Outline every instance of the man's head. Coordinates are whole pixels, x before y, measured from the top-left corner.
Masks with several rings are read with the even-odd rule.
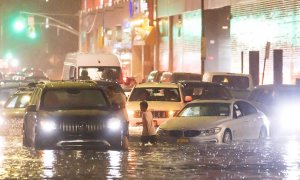
[[[86,70],[82,70],[81,75],[84,76],[88,76],[88,71]]]
[[[140,101],[140,110],[143,111],[147,111],[148,107],[148,103],[146,101],[142,101],[141,103]]]

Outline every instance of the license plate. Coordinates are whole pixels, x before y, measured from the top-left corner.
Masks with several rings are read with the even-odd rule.
[[[185,138],[179,138],[178,140],[177,138],[177,143],[188,143],[189,141],[189,139]]]

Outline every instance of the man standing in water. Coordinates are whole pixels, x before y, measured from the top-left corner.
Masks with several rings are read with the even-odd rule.
[[[148,104],[146,101],[142,101],[140,104],[140,109],[142,113],[142,120],[143,128],[142,132],[141,141],[143,146],[148,143],[155,144],[157,143],[157,140],[156,133],[153,121],[153,117],[151,112],[147,110],[148,108]]]

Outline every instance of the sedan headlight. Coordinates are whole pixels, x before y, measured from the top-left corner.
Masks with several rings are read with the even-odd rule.
[[[109,118],[107,125],[108,129],[113,130],[113,131],[121,129],[122,126],[121,121],[120,119],[116,118],[111,118],[110,120]]]
[[[41,128],[42,130],[46,132],[50,132],[56,129],[56,123],[52,120],[43,120],[40,122]]]
[[[209,129],[200,130],[200,136],[208,136],[216,134],[220,132],[221,130],[221,128],[220,127],[217,127]]]

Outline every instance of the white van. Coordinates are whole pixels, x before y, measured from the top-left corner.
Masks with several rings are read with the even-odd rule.
[[[115,54],[109,53],[80,53],[77,52],[73,53],[68,53],[65,58],[62,76],[62,80],[79,79],[83,70],[88,72],[89,79],[94,80],[110,80],[122,83],[123,81],[121,66],[120,60]]]
[[[202,78],[202,81],[207,82],[213,82],[222,84],[226,86],[230,91],[232,95],[232,96],[236,98],[247,99],[251,92],[254,88],[252,77],[250,74],[235,73],[221,72],[205,72]]]

